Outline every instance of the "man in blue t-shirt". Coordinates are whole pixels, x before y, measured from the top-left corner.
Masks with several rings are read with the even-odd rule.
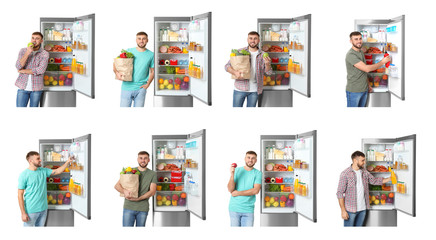
[[[245,166],[236,168],[232,166],[230,171],[231,175],[228,185],[228,189],[232,196],[231,197],[229,205],[229,210],[231,222],[231,226],[237,226],[241,227],[249,226],[253,227],[254,217],[254,206],[256,199],[255,195],[258,194],[261,188],[262,177],[262,173],[253,167],[257,161],[257,154],[253,151],[247,151],[245,158]]]
[[[134,56],[132,81],[125,81],[122,83],[120,107],[131,107],[132,101],[134,102],[133,107],[144,107],[146,91],[151,84],[154,78],[154,53],[146,48],[148,41],[148,35],[144,32],[139,32],[136,36],[137,48],[129,48],[127,51],[132,53]],[[117,71],[114,64],[113,69],[117,79],[121,79],[121,73]]]
[[[71,157],[61,166],[54,170],[41,167],[41,161],[39,153],[34,151],[32,151],[27,154],[26,158],[29,164],[28,168],[20,174],[18,186],[18,200],[21,212],[22,220],[24,222],[24,226],[38,226],[36,227],[44,226],[46,221],[48,205],[47,198],[47,188],[46,179],[51,176],[61,174],[72,161]]]

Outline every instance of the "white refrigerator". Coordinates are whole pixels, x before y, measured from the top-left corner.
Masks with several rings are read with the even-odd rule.
[[[53,176],[46,179],[47,183],[47,189],[48,211],[46,226],[74,226],[74,212],[89,220],[91,219],[91,134],[71,139],[39,139],[39,149],[43,167],[51,169],[55,169],[65,163],[68,156],[74,156],[75,159],[68,169],[59,175]]]
[[[309,132],[295,135],[261,135],[261,152],[260,157],[263,177],[262,182],[260,207],[261,215],[260,222],[262,226],[298,226],[298,214],[314,222],[317,222],[317,177],[317,130]]]
[[[190,226],[190,218],[191,214],[203,220],[206,220],[206,130],[205,129],[186,135],[152,135],[152,142],[153,149],[152,160],[153,169],[157,174],[157,191],[153,199],[153,226],[163,226],[167,227],[184,226]]]
[[[397,184],[393,185],[390,181],[382,186],[369,186],[370,193],[369,194],[370,207],[366,217],[365,226],[397,226],[397,210],[413,217],[416,217],[416,134],[404,137],[388,139],[374,138],[376,139],[362,139],[362,149],[366,156],[366,168],[373,176],[386,178],[391,176],[390,172],[386,172],[389,166],[392,168],[397,178]]]

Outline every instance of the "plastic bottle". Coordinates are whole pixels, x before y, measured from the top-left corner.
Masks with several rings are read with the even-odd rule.
[[[300,194],[299,191],[299,179],[298,175],[295,176],[294,185],[294,191],[296,194]]]

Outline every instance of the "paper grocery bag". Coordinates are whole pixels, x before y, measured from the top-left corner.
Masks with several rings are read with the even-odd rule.
[[[230,58],[230,62],[233,69],[238,71],[242,71],[243,73],[243,78],[246,79],[250,79],[251,76],[250,71],[251,73],[250,56],[246,55],[242,55],[244,56],[231,56]],[[237,79],[235,75],[232,74],[232,79]]]
[[[122,79],[118,79],[116,80],[128,81],[132,81],[133,69],[133,58],[115,58],[114,61],[115,67],[119,73],[120,72],[123,76]]]
[[[120,183],[122,187],[128,190],[132,193],[131,196],[132,197],[138,197],[139,185],[139,175],[137,174],[120,174]],[[121,192],[120,196],[123,197],[125,196]]]

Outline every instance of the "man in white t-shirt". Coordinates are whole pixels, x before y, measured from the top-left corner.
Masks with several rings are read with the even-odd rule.
[[[253,31],[248,34],[247,43],[248,41],[248,46],[239,50],[245,49],[250,52],[251,68],[251,75],[250,79],[246,79],[242,76],[242,72],[235,70],[231,67],[230,60],[225,66],[226,71],[236,76],[234,87],[233,102],[233,107],[242,107],[244,103],[245,99],[247,99],[247,107],[256,107],[258,95],[262,93],[263,89],[263,78],[264,74],[271,75],[272,73],[271,64],[271,60],[268,56],[263,58],[264,51],[260,50],[258,46],[260,41],[258,32]]]
[[[376,178],[365,169],[365,154],[359,151],[355,151],[351,157],[353,162],[351,166],[346,169],[341,173],[337,193],[342,217],[344,220],[344,226],[363,226],[366,215],[366,210],[370,208],[369,201],[369,184],[374,185],[381,185],[390,181],[390,178],[382,178],[380,177]]]

